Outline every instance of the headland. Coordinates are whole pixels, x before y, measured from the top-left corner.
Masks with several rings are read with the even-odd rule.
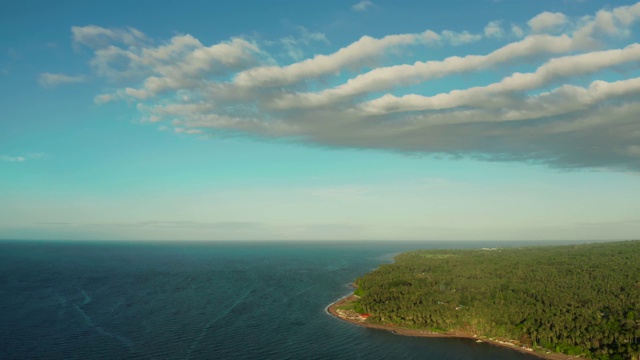
[[[357,325],[369,328],[388,331],[398,335],[435,338],[448,338],[452,337],[461,338],[468,338],[480,343],[485,342],[492,345],[508,348],[512,350],[533,355],[541,359],[554,360],[577,360],[582,358],[559,353],[534,351],[534,349],[522,346],[515,341],[496,339],[478,337],[476,334],[469,334],[462,331],[438,332],[434,332],[426,330],[413,329],[391,324],[382,324],[369,321],[369,314],[360,314],[350,308],[353,304],[358,299],[358,295],[350,294],[329,305],[327,308],[328,313],[344,321]]]

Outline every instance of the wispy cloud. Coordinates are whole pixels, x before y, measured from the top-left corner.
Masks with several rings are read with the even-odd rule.
[[[639,4],[602,9],[593,14],[570,16],[557,12],[534,13],[526,23],[509,19],[494,19],[481,29],[431,30],[408,34],[391,34],[377,38],[365,36],[333,52],[306,57],[306,51],[301,46],[328,42],[323,34],[305,29],[270,44],[240,36],[215,44],[203,44],[192,35],[178,35],[159,43],[133,28],[73,27],[74,45],[88,48],[94,53],[90,64],[95,75],[112,84],[125,82],[112,92],[95,95],[96,104],[123,99],[137,102],[141,116],[181,134],[227,134],[286,139],[324,146],[376,149],[502,161],[526,161],[564,168],[599,168],[640,170],[640,126],[636,115],[640,109],[640,79],[634,76],[640,48],[631,36],[640,17]],[[449,89],[438,93],[420,93],[435,80],[480,72],[494,80]],[[426,47],[459,46],[456,56],[415,61],[415,50]],[[490,51],[474,53],[469,43],[480,43]],[[365,0],[354,6],[354,10],[365,10],[373,4]],[[613,71],[623,74],[623,78],[603,77]],[[530,70],[508,73],[509,69],[524,67]],[[294,59],[280,64],[276,59]]]
[[[299,37],[291,35],[280,39],[279,42],[285,49],[288,56],[294,60],[298,61],[304,58],[304,52],[303,47],[309,47],[313,43],[321,42],[329,45],[329,41],[323,33],[317,32],[312,32],[304,27],[300,26],[296,28],[300,31]]]
[[[93,25],[89,25],[87,26],[74,26],[71,30],[74,43],[97,49],[105,48],[110,46],[115,43],[131,46],[138,45],[147,41],[146,35],[136,29],[130,27],[126,28],[121,28],[111,29]]]
[[[24,162],[28,160],[35,159],[42,159],[48,157],[48,155],[44,153],[27,153],[29,154],[19,155],[4,155],[0,154],[0,162]]]
[[[39,74],[38,80],[41,85],[47,87],[52,87],[63,84],[78,83],[87,81],[86,77],[82,75],[73,76],[59,73],[45,73],[47,72]]]
[[[363,0],[353,5],[352,8],[353,10],[358,11],[360,12],[365,11],[371,7],[375,6],[374,5],[371,1],[365,0]]]
[[[23,156],[14,156],[0,155],[0,161],[7,162],[22,162],[26,160],[27,159]]]

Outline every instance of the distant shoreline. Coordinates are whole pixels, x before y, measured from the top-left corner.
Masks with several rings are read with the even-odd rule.
[[[395,334],[407,336],[439,338],[465,338],[488,343],[492,345],[506,348],[523,353],[532,355],[542,359],[553,360],[584,359],[579,357],[556,353],[551,353],[545,354],[523,348],[519,346],[505,342],[478,337],[461,332],[438,333],[425,330],[421,330],[405,328],[395,325],[387,325],[368,323],[364,318],[356,318],[347,316],[343,313],[339,313],[339,306],[347,305],[357,299],[357,295],[351,294],[338,300],[327,307],[327,312],[339,319],[350,323],[369,328],[389,331]]]

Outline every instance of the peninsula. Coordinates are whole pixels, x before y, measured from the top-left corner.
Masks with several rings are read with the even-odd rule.
[[[435,337],[463,337],[507,347],[548,359],[586,358],[607,360],[620,359],[640,360],[640,241],[627,241],[563,246],[547,246],[520,248],[457,250],[418,250],[396,256],[394,264],[386,264],[356,280],[354,293],[329,306],[328,311],[341,319],[364,326],[392,331],[401,335]]]

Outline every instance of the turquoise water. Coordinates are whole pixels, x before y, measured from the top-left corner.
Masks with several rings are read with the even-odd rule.
[[[340,321],[326,313],[326,305],[351,292],[349,284],[355,278],[392,259],[399,252],[420,248],[471,247],[495,246],[495,243],[376,243],[337,243],[137,243],[17,242],[0,241],[0,359],[43,358],[47,359],[128,358],[153,359],[535,359],[531,356],[465,339],[435,339],[398,336],[386,331],[368,329]]]

